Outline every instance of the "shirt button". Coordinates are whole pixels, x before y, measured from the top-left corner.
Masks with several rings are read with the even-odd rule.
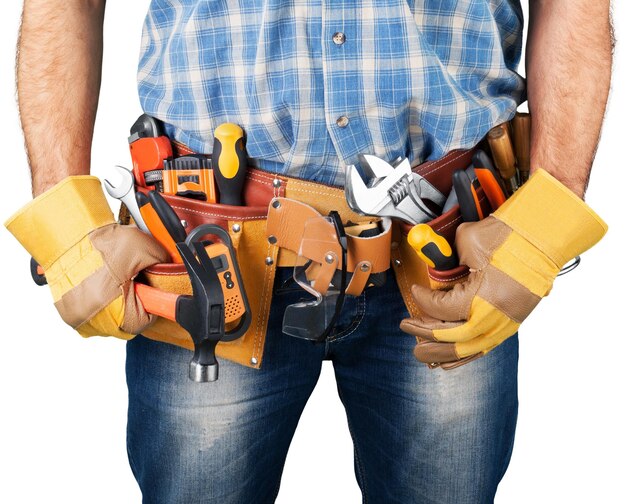
[[[337,126],[344,128],[349,124],[349,118],[346,116],[340,116],[336,121]]]
[[[335,32],[337,33],[334,33],[332,38],[334,43],[337,45],[341,45],[345,42],[346,38],[344,33],[340,32]]]

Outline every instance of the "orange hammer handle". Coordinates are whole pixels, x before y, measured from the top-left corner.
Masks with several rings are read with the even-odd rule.
[[[140,283],[135,283],[135,292],[140,301],[147,312],[176,322],[176,303],[179,296],[178,294],[168,292]]]

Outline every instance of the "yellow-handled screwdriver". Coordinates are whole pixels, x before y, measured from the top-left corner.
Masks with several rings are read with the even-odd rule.
[[[219,203],[239,206],[243,204],[241,196],[246,174],[247,155],[245,148],[244,132],[240,126],[232,123],[223,123],[215,129],[212,162],[213,173],[218,186],[219,194]]]
[[[408,242],[422,260],[431,267],[443,271],[453,269],[459,265],[457,256],[448,242],[445,238],[436,232],[433,228],[426,224],[416,224],[410,231],[408,235]]]

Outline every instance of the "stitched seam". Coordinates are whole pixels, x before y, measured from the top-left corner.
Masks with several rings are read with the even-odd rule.
[[[429,267],[428,271],[428,275],[432,280],[443,283],[456,281],[467,276],[469,276],[469,270],[468,272],[448,279],[444,279],[436,277],[431,275],[431,271]]]
[[[418,173],[423,176],[429,175],[451,164],[455,161],[464,156],[467,155],[467,151],[465,151],[458,154],[449,160],[444,163],[441,164],[433,167],[431,170],[422,172],[421,173],[417,172]],[[419,164],[418,167],[419,169]]]
[[[412,311],[417,312],[417,308],[413,300],[410,287],[408,283],[408,280],[405,271],[401,266],[395,270],[397,273],[397,269],[401,270],[400,274],[402,283],[403,283],[405,289],[408,293],[407,297],[409,301],[409,306],[414,310]]]
[[[263,285],[263,290],[261,300],[261,304],[262,308],[259,312],[257,319],[257,326],[256,328],[253,346],[253,355],[257,355],[257,353],[260,349],[261,341],[261,335],[262,331],[261,327],[262,321],[262,313],[263,315],[263,320],[267,311],[268,302],[268,298],[266,294],[267,290],[268,282],[267,277],[268,273],[272,266],[266,265],[266,270],[264,274]],[[269,257],[271,253],[271,245],[268,245],[266,257]]]
[[[439,231],[441,231],[448,228],[449,227],[462,220],[462,219],[459,215],[457,218],[445,225],[440,228],[436,229]]]
[[[143,270],[147,273],[151,273],[160,276],[184,276],[189,274],[186,272],[161,272],[149,269],[147,269]]]
[[[296,192],[314,194],[325,196],[333,196],[333,194],[327,191],[316,191],[298,188],[289,187],[291,192]],[[337,195],[337,199],[341,199],[339,195]]]
[[[353,429],[348,411],[344,402],[344,407],[346,410],[346,417],[349,430],[351,437],[353,441],[355,463],[358,469],[361,479],[363,486],[361,489],[363,500],[363,504],[365,504],[368,502],[368,498],[366,478],[364,467],[358,454],[359,450],[356,437]],[[341,400],[343,403],[343,395],[340,386],[338,382],[338,392]]]
[[[348,328],[338,334],[329,341],[329,343],[333,343],[341,340],[353,333],[357,330],[364,318],[366,313],[366,306],[365,291],[363,294],[362,306],[362,310],[357,307],[358,313],[357,318],[354,319]],[[357,300],[357,303],[361,304],[361,300]]]
[[[180,210],[185,212],[194,213],[199,215],[203,215],[220,218],[228,220],[261,220],[266,218],[266,215],[252,216],[239,216],[227,215],[209,212],[204,212],[196,210],[182,206],[178,206],[172,205],[172,208]]]

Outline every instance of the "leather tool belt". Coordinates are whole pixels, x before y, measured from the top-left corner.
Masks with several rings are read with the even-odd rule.
[[[261,368],[275,274],[277,266],[294,266],[304,222],[310,217],[326,215],[333,210],[337,211],[347,226],[346,232],[350,235],[350,228],[371,224],[375,219],[357,214],[349,208],[342,188],[317,183],[270,173],[249,167],[243,191],[244,207],[205,202],[166,194],[162,194],[189,230],[203,224],[216,224],[228,232],[236,250],[244,285],[259,286],[248,291],[252,322],[247,332],[239,340],[218,343],[216,355],[249,367]],[[417,310],[410,293],[411,285],[415,283],[440,288],[451,284],[467,275],[467,269],[463,267],[444,272],[434,272],[419,258],[408,244],[406,237],[411,225],[383,221],[378,235],[368,238],[349,236],[347,268],[352,274],[346,294],[359,295],[374,275],[388,270],[391,265],[408,311],[415,317]],[[453,171],[466,168],[470,164],[473,151],[454,151],[436,161],[423,163],[413,169],[445,194],[450,192]],[[153,266],[144,271],[140,280],[156,288],[180,294],[191,294],[191,285],[185,268],[182,264],[165,263]],[[143,334],[148,338],[193,349],[193,343],[188,333],[175,323],[162,317]],[[458,206],[428,223],[437,231],[453,243],[456,228],[461,222]],[[174,154],[180,156],[194,153],[182,145],[174,143]],[[316,257],[325,251],[310,251]]]

